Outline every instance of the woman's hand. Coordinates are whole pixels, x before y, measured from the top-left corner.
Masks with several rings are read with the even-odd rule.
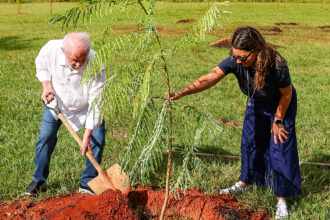
[[[178,92],[171,92],[169,97],[167,92],[166,94],[165,92],[165,100],[177,100],[181,98],[182,97],[182,93]]]
[[[177,100],[184,96],[200,92],[210,88],[218,82],[224,77],[225,77],[225,73],[217,66],[209,73],[202,76],[190,84],[186,87],[177,92],[170,93],[170,97],[166,92],[165,96],[165,100]]]
[[[283,145],[284,141],[283,136],[286,140],[288,139],[287,134],[288,136],[289,132],[285,130],[283,124],[279,124],[274,122],[271,130],[271,133],[274,133],[274,142],[276,146],[278,142],[278,140],[277,142],[278,138]]]

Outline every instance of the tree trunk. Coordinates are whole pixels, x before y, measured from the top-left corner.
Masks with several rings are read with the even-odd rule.
[[[162,220],[164,219],[164,215],[166,210],[166,207],[168,203],[169,193],[170,176],[171,170],[171,163],[172,153],[172,149],[169,149],[168,154],[168,162],[167,166],[166,183],[166,188],[165,197],[162,209],[161,211],[160,220]]]

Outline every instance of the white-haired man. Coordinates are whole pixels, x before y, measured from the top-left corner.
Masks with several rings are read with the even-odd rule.
[[[100,117],[100,112],[97,106],[91,111],[92,104],[97,95],[101,93],[105,80],[105,71],[103,66],[101,73],[94,77],[90,86],[80,83],[86,66],[97,52],[92,50],[89,35],[84,32],[68,33],[63,40],[52,40],[42,47],[35,61],[36,65],[36,75],[42,85],[42,100],[47,104],[53,100],[55,94],[58,107],[74,129],[77,131],[85,126],[83,141],[82,154],[86,154],[87,150],[92,152],[96,160],[100,163],[102,158],[103,149],[105,144],[105,132],[104,121]],[[49,167],[51,155],[55,147],[57,140],[57,131],[62,123],[54,112],[45,107],[42,118],[41,128],[36,145],[35,162],[36,167],[33,176],[33,180],[27,188],[25,193],[28,195],[36,195],[45,185],[49,172]],[[87,183],[92,179],[97,176],[97,172],[87,157],[86,160],[86,168],[82,175],[80,185],[79,192],[93,194],[93,191],[88,187]]]

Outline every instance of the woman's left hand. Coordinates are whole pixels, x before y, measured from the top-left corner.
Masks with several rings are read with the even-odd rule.
[[[288,136],[289,132],[285,130],[283,124],[279,124],[274,122],[271,130],[271,133],[274,133],[274,142],[276,146],[278,142],[278,140],[277,142],[278,138],[283,145],[284,141],[283,136],[286,140],[288,139],[287,134]]]

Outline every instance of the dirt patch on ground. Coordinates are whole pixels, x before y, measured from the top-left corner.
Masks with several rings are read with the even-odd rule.
[[[281,26],[282,25],[289,25],[296,26],[300,24],[296,23],[292,23],[294,22],[290,23],[280,22],[279,23],[275,23],[275,25]]]
[[[178,23],[196,23],[197,21],[198,20],[190,19],[181,19],[175,22]]]
[[[217,120],[216,123],[218,124],[227,126],[239,129],[242,129],[243,127],[243,125],[236,121],[231,121],[224,119],[220,120]]]
[[[322,26],[318,26],[319,29],[330,29],[330,25],[324,25]]]
[[[14,203],[9,205],[0,206],[0,219],[153,219],[159,217],[160,212],[165,194],[164,191],[154,191],[149,188],[138,188],[131,191],[128,197],[122,196],[120,192],[109,190],[100,195],[95,196],[91,196],[87,194],[67,194],[57,197],[35,202]],[[186,191],[186,196],[181,192],[179,193],[180,199],[175,199],[173,195],[170,196],[168,206],[165,215],[167,219],[228,219],[271,219],[265,212],[256,212],[241,205],[234,197],[226,195],[210,195],[194,190]]]

